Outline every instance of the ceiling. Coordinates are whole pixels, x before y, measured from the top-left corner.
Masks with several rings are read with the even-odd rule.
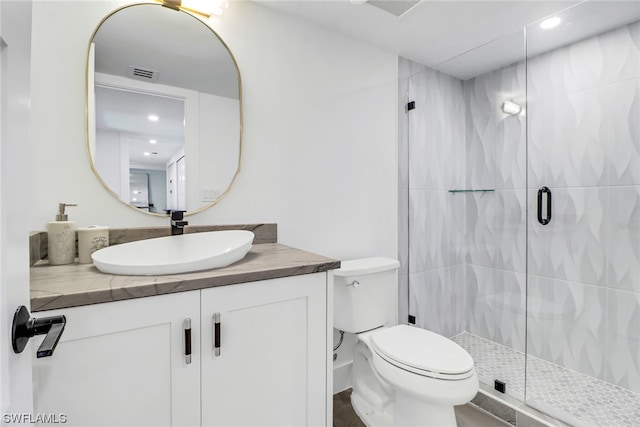
[[[122,143],[126,144],[131,166],[139,168],[164,170],[168,161],[184,147],[184,122],[185,110],[184,100],[116,88],[96,86],[95,91],[96,114],[95,118],[99,144],[103,140],[100,133],[105,131],[118,132],[122,137]],[[158,121],[150,121],[148,115],[154,115],[158,117]]]
[[[521,30],[526,26],[559,13],[568,8],[563,14],[564,23],[548,36],[529,32],[529,49],[534,48],[537,53],[555,48],[621,25],[640,19],[640,0],[612,1],[525,1],[464,1],[450,0],[446,1],[422,0],[399,17],[366,2],[361,4],[347,0],[298,0],[292,1],[254,0],[268,8],[304,19],[391,51],[399,55],[463,79],[478,75],[523,59],[524,43]],[[408,3],[406,0],[392,0],[386,2]],[[482,45],[482,51],[471,52]]]
[[[189,14],[175,11],[157,4],[143,4],[124,8],[109,16],[97,30],[93,39],[95,46],[95,71],[101,73],[191,90],[239,100],[238,72],[234,61],[226,47],[208,27]],[[184,127],[185,113],[184,101],[134,89],[112,88],[96,85],[96,131],[119,132],[128,151],[131,167],[163,170],[169,160],[184,148]],[[130,67],[154,72],[153,78],[135,78],[130,75]],[[146,117],[151,114],[158,116],[159,120],[153,123]],[[130,87],[137,87],[134,81]]]
[[[228,50],[213,31],[196,18],[187,13],[175,11],[157,4],[140,4],[121,9],[107,18],[97,30],[93,39],[95,46],[95,72],[131,78],[130,67],[154,72],[154,79],[139,79],[170,86],[188,89],[234,99],[239,99],[238,83],[238,72],[234,61]]]
[[[527,27],[527,47],[529,57],[640,19],[640,0],[537,1],[375,0],[368,2],[341,0],[253,0],[277,12],[294,16],[366,42],[465,80],[524,59],[523,28]],[[234,61],[212,32],[186,13],[178,13],[153,4],[126,8],[107,19],[96,33],[96,71],[125,76],[129,65],[160,71],[156,82],[234,98],[238,97],[237,73]],[[174,141],[183,141],[183,136],[176,134],[182,131],[184,116],[181,103],[175,109],[167,98],[164,104],[154,101],[156,110],[166,103],[170,111],[161,112],[165,125],[150,127],[145,115],[152,112],[147,97],[127,91],[116,95],[101,92],[98,96],[101,114],[97,115],[97,128],[125,132],[137,141],[131,151],[139,154],[148,151],[148,138],[165,139],[167,146],[160,142],[154,148],[154,161],[161,163],[176,152]],[[550,31],[540,29],[536,22],[555,14],[562,18],[562,25]],[[391,10],[409,9],[398,16],[379,7]],[[141,157],[136,162],[148,162],[153,159]],[[163,43],[157,43],[158,34],[162,34]],[[173,129],[158,129],[172,123]],[[208,55],[201,54],[204,46]],[[187,67],[175,68],[184,63]]]

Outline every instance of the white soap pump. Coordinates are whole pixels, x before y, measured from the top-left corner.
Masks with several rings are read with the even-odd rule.
[[[59,203],[59,211],[54,221],[48,222],[48,257],[50,265],[61,265],[74,263],[76,251],[75,221],[68,221],[68,216],[65,212],[65,207],[78,206],[75,204]]]

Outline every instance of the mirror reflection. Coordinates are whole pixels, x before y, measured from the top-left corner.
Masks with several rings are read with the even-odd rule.
[[[208,26],[194,16],[153,4],[141,4],[122,8],[107,17],[95,32],[89,51],[88,64],[88,141],[93,170],[114,196],[141,211],[164,214],[168,210],[198,211],[212,205],[227,192],[237,173],[240,159],[241,131],[240,79],[235,61],[226,46]]]

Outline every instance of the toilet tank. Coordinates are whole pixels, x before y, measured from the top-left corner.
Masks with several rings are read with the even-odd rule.
[[[373,329],[385,325],[396,325],[397,287],[397,270],[400,264],[397,260],[388,258],[376,257],[370,258],[341,261],[341,268],[334,270],[334,328],[351,333],[357,333]]]

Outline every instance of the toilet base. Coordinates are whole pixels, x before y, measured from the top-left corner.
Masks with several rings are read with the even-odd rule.
[[[370,406],[359,394],[354,391],[351,394],[351,403],[355,412],[362,421],[367,427],[393,427],[393,419],[391,414],[377,410]]]
[[[440,404],[436,405],[425,402],[424,398],[420,398],[397,390],[396,394],[394,416],[394,426],[413,427],[456,427],[456,421],[454,407]]]
[[[383,412],[370,406],[366,401],[355,392],[352,392],[351,397],[352,408],[367,427],[457,427],[454,407],[450,406],[433,405],[429,404],[418,398],[407,394],[397,393],[394,407],[392,408],[393,412]]]

